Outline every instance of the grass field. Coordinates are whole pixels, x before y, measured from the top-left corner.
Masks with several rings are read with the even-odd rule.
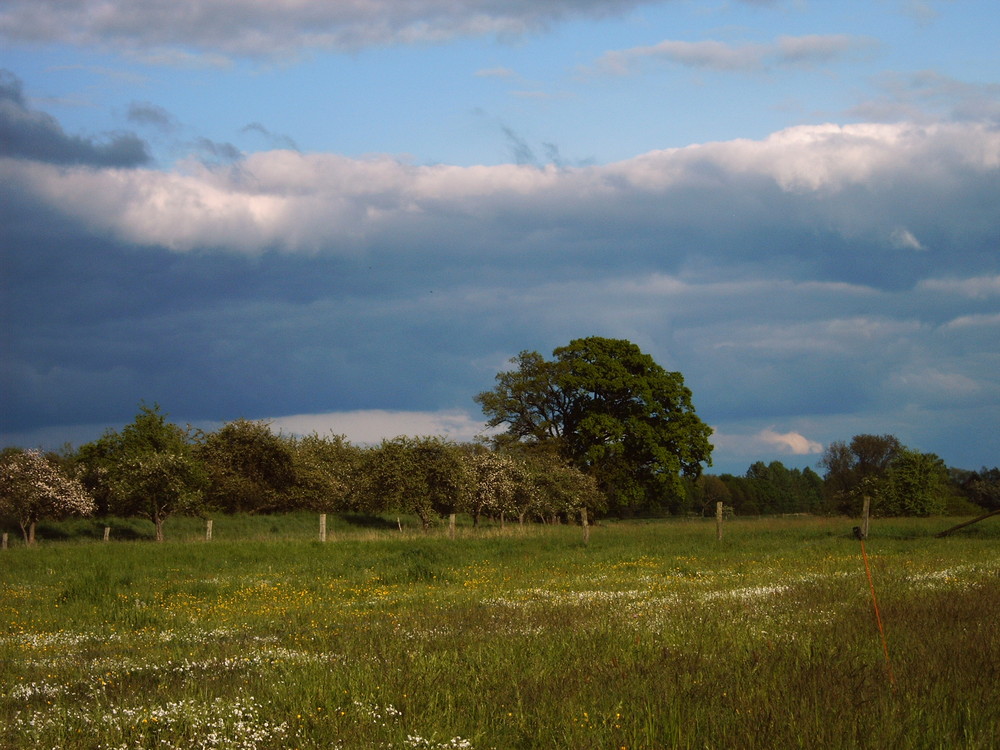
[[[77,540],[0,550],[0,748],[553,748],[994,748],[1000,745],[1000,524],[993,519],[941,540],[933,537],[950,519],[874,521],[867,549],[890,654],[886,664],[860,548],[847,519],[790,519],[728,522],[720,542],[710,521],[609,522],[594,528],[585,546],[579,527],[460,529],[457,537],[394,531],[376,522],[331,522],[331,542],[314,542],[316,517],[217,519],[211,543],[197,521],[170,520],[167,542]]]

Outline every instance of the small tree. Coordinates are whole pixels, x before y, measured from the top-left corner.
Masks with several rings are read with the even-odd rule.
[[[10,452],[0,459],[0,515],[16,520],[20,527],[26,544],[30,546],[35,544],[35,534],[37,522],[43,519],[56,519],[71,515],[91,515],[95,509],[95,503],[79,481],[66,475],[36,450]]]
[[[125,516],[146,517],[154,523],[157,541],[163,541],[163,525],[167,518],[176,513],[198,514],[205,509],[204,491],[207,485],[207,474],[195,455],[189,431],[167,422],[157,405],[150,407],[143,404],[134,420],[119,433],[110,430],[99,442],[103,444],[101,454],[107,467],[103,479],[108,485],[112,511]]]
[[[827,470],[824,481],[828,504],[832,511],[857,515],[860,511],[862,493],[860,489],[862,483],[871,484],[871,479],[879,483],[883,480],[890,465],[904,447],[894,435],[880,435],[863,434],[854,436],[849,444],[837,440],[828,446],[819,464]]]
[[[314,433],[303,437],[289,439],[289,449],[291,453],[294,481],[288,492],[291,507],[327,512],[348,510],[354,497],[363,450],[350,444],[344,435],[334,435],[323,437]]]
[[[285,499],[284,494],[293,484],[295,477],[291,452],[286,441],[273,433],[266,422],[238,419],[225,425],[217,431],[204,436],[196,450],[208,473],[209,483],[206,493],[207,504],[213,508],[228,512],[271,512],[282,509]]]
[[[424,529],[430,528],[435,516],[457,512],[468,507],[473,488],[472,476],[462,456],[461,448],[450,441],[437,437],[410,438],[398,437],[391,440],[384,440],[380,446],[366,452],[362,466],[358,500],[360,509],[377,512],[392,509],[415,513],[420,519]]]
[[[469,457],[470,468],[474,479],[474,488],[471,496],[470,509],[473,516],[473,523],[478,526],[482,514],[503,518],[506,514],[515,514],[515,499],[519,484],[527,481],[527,475],[523,465],[506,455],[479,447]]]
[[[948,491],[948,474],[946,465],[938,456],[902,448],[889,466],[880,497],[879,514],[889,516],[925,516],[944,513]]]
[[[165,452],[152,452],[125,459],[119,466],[112,483],[112,488],[118,502],[118,508],[126,515],[136,515],[147,518],[153,522],[155,527],[156,541],[164,541],[163,525],[168,517],[175,514],[197,514],[204,509],[203,487],[207,484],[204,471],[190,456],[179,453]]]

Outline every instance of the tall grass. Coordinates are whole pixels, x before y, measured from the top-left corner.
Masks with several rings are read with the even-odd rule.
[[[609,523],[593,529],[587,546],[576,527],[462,529],[455,540],[441,532],[428,535],[345,524],[326,545],[260,528],[283,520],[239,520],[248,526],[202,541],[65,543],[4,550],[0,560],[0,747],[491,748],[993,748],[1000,738],[995,706],[1000,675],[1000,567],[997,525],[946,539],[932,538],[947,520],[878,521],[867,544],[896,682],[889,682],[859,548],[846,521],[802,519],[728,523],[720,543],[710,522]]]

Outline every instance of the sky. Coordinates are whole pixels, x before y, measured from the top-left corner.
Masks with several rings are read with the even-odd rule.
[[[141,402],[158,403],[173,422],[211,429],[238,418],[267,420],[283,434],[339,433],[360,444],[398,435],[440,434],[463,442],[482,432],[485,418],[473,400],[520,351],[551,352],[579,337],[628,338],[668,370],[682,373],[698,415],[715,430],[712,472],[742,474],[755,460],[816,469],[827,445],[864,433],[896,435],[904,444],[967,470],[1000,464],[1000,5],[992,0],[271,0],[1,0],[0,5],[0,445],[53,448],[86,442],[130,422]]]

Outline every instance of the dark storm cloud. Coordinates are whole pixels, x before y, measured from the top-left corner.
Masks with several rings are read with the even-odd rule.
[[[731,456],[770,445],[814,461],[816,446],[862,432],[894,432],[921,450],[960,451],[965,465],[996,462],[1000,441],[989,422],[999,419],[1000,237],[1000,134],[987,124],[792,127],[761,141],[742,140],[654,152],[604,166],[415,166],[386,156],[363,159],[283,150],[242,155],[237,164],[187,165],[182,170],[75,168],[24,159],[0,159],[0,245],[4,266],[3,435],[32,435],[46,427],[129,420],[139,400],[158,401],[179,421],[308,415],[371,410],[476,413],[472,400],[520,349],[551,350],[578,336],[628,337],[666,367],[683,372],[703,418],[717,428]],[[969,426],[966,438],[956,439],[958,421]]]
[[[87,165],[105,167],[132,167],[150,162],[150,157],[146,143],[133,134],[128,133],[112,135],[101,141],[66,134],[58,122],[48,114],[30,109],[24,97],[21,81],[11,72],[0,69],[0,156],[35,160],[52,164],[71,165]]]

